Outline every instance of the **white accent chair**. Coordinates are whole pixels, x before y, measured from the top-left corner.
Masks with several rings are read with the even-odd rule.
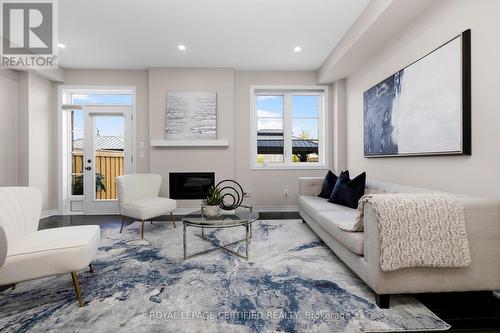
[[[171,220],[176,228],[175,220],[173,216],[173,212],[177,207],[177,201],[168,198],[164,198],[159,196],[161,184],[161,176],[153,174],[133,174],[116,177],[117,182],[118,196],[122,218],[122,223],[120,233],[122,233],[126,217],[138,220],[142,223],[141,228],[141,239],[144,239],[144,225],[145,221],[153,219],[162,215],[170,213]]]
[[[0,286],[12,285],[12,289],[19,282],[60,274],[71,273],[79,305],[83,306],[83,302],[78,281],[77,272],[89,266],[92,273],[91,262],[95,256],[100,242],[100,227],[96,225],[65,227],[37,231],[42,207],[42,194],[38,189],[26,187],[5,187],[0,189]]]

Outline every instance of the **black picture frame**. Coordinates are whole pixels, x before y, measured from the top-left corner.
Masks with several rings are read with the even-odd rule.
[[[444,155],[448,156],[459,155],[472,155],[471,94],[471,30],[468,29],[418,59],[365,91],[363,95],[363,112],[364,158],[392,157],[427,156],[435,156]],[[391,78],[398,80],[397,75],[426,57],[448,44],[457,39],[461,38],[461,106],[462,110],[461,115],[461,149],[456,151],[428,152],[405,153],[367,152],[367,107],[366,103],[368,93]]]

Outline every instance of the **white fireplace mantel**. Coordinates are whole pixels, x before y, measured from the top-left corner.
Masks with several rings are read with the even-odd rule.
[[[159,139],[157,140],[150,140],[150,147],[229,147],[229,140],[169,140]]]

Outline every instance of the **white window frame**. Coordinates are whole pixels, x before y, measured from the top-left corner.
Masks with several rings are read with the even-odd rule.
[[[58,141],[59,187],[59,211],[64,215],[80,215],[84,212],[71,212],[70,205],[72,200],[84,200],[84,195],[72,195],[70,185],[71,183],[71,162],[69,159],[71,152],[69,133],[69,128],[70,120],[66,111],[71,109],[74,106],[75,109],[82,109],[85,105],[72,105],[66,99],[69,95],[74,93],[105,94],[128,94],[132,95],[132,136],[131,140],[132,166],[131,173],[135,173],[137,160],[136,151],[136,86],[120,85],[109,86],[107,85],[58,85]],[[111,106],[105,104],[101,105],[97,104],[88,104],[94,106]]]
[[[250,86],[250,99],[251,103],[250,112],[250,122],[251,126],[250,141],[250,168],[254,170],[293,169],[328,169],[329,157],[329,140],[326,128],[328,121],[328,97],[329,95],[328,86]],[[319,130],[318,131],[318,148],[319,162],[305,162],[295,163],[291,162],[292,156],[292,139],[291,135],[292,129],[292,118],[291,95],[317,95],[322,94],[321,105],[318,111]],[[284,148],[284,163],[257,164],[257,130],[258,126],[257,95],[280,95],[284,96],[283,124]]]

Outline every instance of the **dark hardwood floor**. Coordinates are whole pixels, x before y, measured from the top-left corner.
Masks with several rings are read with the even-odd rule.
[[[452,332],[500,332],[500,299],[496,298],[489,290],[484,292],[441,293],[429,294],[422,294],[416,295],[416,298],[442,319],[452,326]]]
[[[452,326],[450,332],[500,332],[500,300],[494,296],[492,292],[466,292],[464,293],[433,293],[416,295],[416,298],[442,319]],[[114,228],[119,229],[121,224],[121,216],[115,215],[108,215],[104,216],[54,216],[40,221],[40,229],[78,225],[97,224],[104,228]],[[301,219],[297,212],[267,212],[265,213],[260,213],[260,219]],[[163,216],[159,220],[170,221],[170,216]],[[181,220],[183,216],[175,216],[176,220]]]

